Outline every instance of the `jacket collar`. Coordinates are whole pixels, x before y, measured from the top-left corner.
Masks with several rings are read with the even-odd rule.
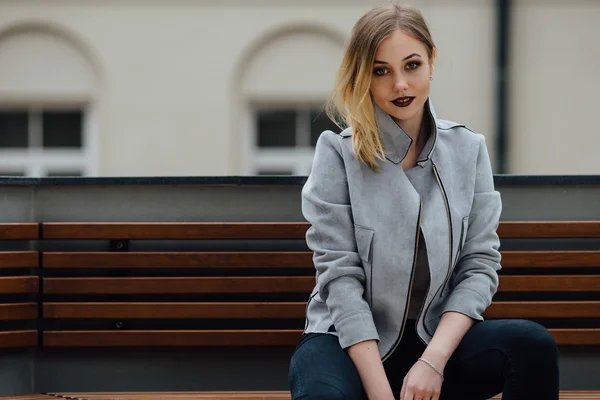
[[[411,137],[401,128],[395,122],[392,117],[375,104],[376,117],[386,158],[396,164],[400,163],[406,156],[413,141]],[[424,118],[431,118],[431,131],[427,142],[417,161],[417,165],[421,166],[429,160],[436,146],[438,134],[437,125],[437,118],[432,104],[430,98],[425,102]]]

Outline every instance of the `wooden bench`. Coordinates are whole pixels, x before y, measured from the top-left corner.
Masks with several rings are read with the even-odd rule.
[[[230,399],[245,400],[290,400],[290,396],[289,392],[281,391],[274,391],[270,392],[149,392],[127,393],[59,393],[0,397],[0,399],[13,400],[42,400],[59,399],[82,400],[138,400],[142,399],[146,400],[151,399],[174,400],[210,400]],[[561,391],[560,400],[600,400],[600,391]],[[500,400],[502,396],[495,396],[492,400]]]
[[[307,223],[42,223],[42,240],[77,241],[102,241],[103,251],[43,251],[43,347],[230,346],[294,346],[303,330],[306,301],[315,281],[311,254],[304,241]],[[503,268],[501,272],[499,292],[486,314],[487,318],[524,318],[536,320],[547,326],[560,345],[599,345],[600,339],[600,250],[503,251]],[[600,239],[600,221],[565,221],[561,222],[501,222],[498,232],[502,239]],[[150,250],[142,243],[154,240],[186,241],[186,245],[172,250]],[[216,240],[214,247],[199,243]],[[224,240],[234,243],[224,250]]]
[[[300,339],[306,300],[314,282],[311,254],[305,250],[304,236],[307,225],[300,223],[229,224],[215,223],[186,224],[182,223],[153,224],[149,223],[92,223],[88,224],[44,223],[42,240],[105,240],[107,251],[81,252],[42,252],[44,272],[43,313],[47,328],[43,333],[43,346],[48,347],[85,346],[291,346]],[[136,241],[157,240],[216,240],[243,240],[237,251],[132,251]],[[239,251],[248,241],[267,240],[295,240],[303,251]]]
[[[29,248],[29,241],[39,239],[38,223],[0,223],[0,339],[0,348],[9,348],[30,347],[38,345],[38,332],[36,327],[38,316],[38,305],[36,297],[38,292],[38,282],[39,252],[30,250],[12,250],[16,248]],[[18,241],[26,241],[22,244]]]

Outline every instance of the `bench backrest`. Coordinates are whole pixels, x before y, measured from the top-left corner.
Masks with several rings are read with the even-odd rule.
[[[88,346],[294,346],[302,333],[306,302],[315,282],[312,254],[306,246],[305,235],[308,223],[41,223],[42,240],[50,244],[42,250],[43,280],[43,345],[54,347]],[[560,345],[600,345],[600,326],[596,326],[600,311],[600,250],[502,250],[503,262],[499,292],[486,314],[487,318],[524,318],[536,320],[547,326]],[[600,239],[600,221],[563,221],[559,222],[501,222],[498,232],[503,240],[540,239]],[[82,250],[82,241],[90,243],[89,248]]]
[[[37,328],[38,312],[38,303],[36,298],[39,288],[38,268],[39,264],[39,252],[32,250],[13,250],[17,248],[30,248],[30,241],[37,240],[39,236],[39,225],[35,223],[0,223],[0,232],[0,289],[0,348],[29,347],[38,345],[38,332]]]

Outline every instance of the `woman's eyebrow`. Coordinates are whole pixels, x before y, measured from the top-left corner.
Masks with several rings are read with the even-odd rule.
[[[420,57],[422,57],[417,53],[413,53],[403,59],[402,61],[408,60],[409,59],[415,56]],[[377,64],[388,64],[387,62],[378,60],[374,60],[374,63]]]

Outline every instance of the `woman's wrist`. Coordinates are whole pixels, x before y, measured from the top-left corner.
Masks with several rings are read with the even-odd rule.
[[[422,357],[417,360],[426,364],[432,369],[441,377],[442,381],[444,380],[444,374],[442,370],[441,370],[431,362],[428,360]]]
[[[431,347],[427,347],[422,356],[425,359],[430,362],[435,366],[442,371],[445,367],[448,361],[452,354],[444,349],[440,348]]]

